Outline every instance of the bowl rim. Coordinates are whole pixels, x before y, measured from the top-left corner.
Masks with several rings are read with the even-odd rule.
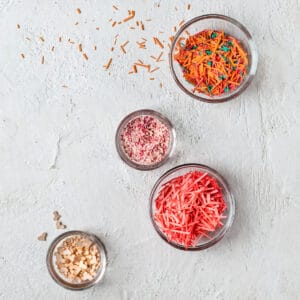
[[[256,45],[250,33],[245,26],[235,19],[225,15],[219,14],[205,14],[191,19],[184,24],[176,33],[173,41],[172,41],[169,58],[169,66],[171,70],[172,77],[181,90],[188,95],[196,100],[208,103],[221,103],[226,102],[235,98],[242,94],[245,91],[252,81],[256,73],[258,62],[258,54]],[[230,94],[220,99],[216,98],[208,98],[202,97],[193,93],[184,87],[176,75],[174,68],[174,61],[173,57],[177,41],[180,36],[190,25],[204,19],[220,19],[231,23],[239,28],[246,35],[252,57],[252,62],[247,76],[239,87]]]
[[[234,220],[235,214],[235,199],[227,182],[221,174],[214,169],[206,165],[201,164],[197,163],[186,163],[174,167],[165,172],[155,183],[151,191],[149,199],[149,212],[151,221],[153,226],[155,230],[162,239],[167,243],[177,249],[188,251],[198,251],[207,249],[214,245],[222,239],[232,226]],[[162,181],[168,177],[168,176],[176,171],[187,168],[198,168],[205,169],[209,175],[213,176],[220,184],[226,188],[229,197],[226,197],[226,202],[230,202],[231,208],[228,214],[227,222],[222,226],[223,230],[215,237],[206,243],[196,246],[187,248],[177,243],[168,240],[163,232],[160,230],[153,217],[154,215],[153,209],[154,195]]]
[[[67,231],[61,234],[54,239],[51,243],[48,249],[46,257],[46,263],[48,271],[52,279],[59,285],[67,289],[72,290],[84,290],[89,288],[95,285],[100,282],[103,278],[104,274],[106,270],[107,262],[107,253],[106,248],[101,240],[95,235],[91,233],[78,230],[70,230],[72,231]],[[85,236],[95,241],[99,248],[101,261],[100,267],[97,274],[93,280],[83,283],[75,284],[77,283],[71,283],[64,279],[57,273],[53,264],[53,258],[54,252],[58,244],[66,238],[70,237],[71,236],[80,235]]]
[[[140,109],[135,111],[134,111],[124,117],[120,122],[117,128],[115,136],[115,144],[117,152],[120,158],[128,165],[133,168],[137,170],[143,171],[147,171],[155,169],[160,167],[167,162],[172,155],[173,155],[176,144],[176,132],[171,122],[167,117],[156,111],[151,109]],[[167,127],[170,133],[170,143],[168,151],[163,159],[157,163],[149,165],[145,165],[139,164],[129,159],[123,150],[121,144],[120,139],[120,135],[124,127],[127,123],[136,118],[143,115],[147,115],[155,117]]]

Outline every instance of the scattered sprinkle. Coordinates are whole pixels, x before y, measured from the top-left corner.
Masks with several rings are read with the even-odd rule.
[[[157,37],[153,37],[154,44],[159,46],[160,48],[164,48],[164,46],[163,45]]]
[[[135,12],[136,11],[133,10],[129,11],[129,13],[128,17],[127,17],[122,21],[125,22],[126,22],[134,18],[135,16]]]
[[[108,61],[103,67],[107,70],[109,69],[112,62],[112,58],[111,57]]]
[[[43,38],[42,36],[38,38],[43,42],[45,42],[44,36]]]
[[[83,58],[86,60],[88,60],[88,57],[86,53],[83,53]]]
[[[22,59],[25,59],[25,56],[22,52],[20,55]]]
[[[78,48],[79,52],[82,52],[82,44],[78,44]]]
[[[187,10],[190,10],[191,5],[189,3],[187,6]]]
[[[44,64],[45,62],[45,57],[43,56],[42,55],[41,64]]]
[[[40,241],[46,241],[47,239],[48,232],[47,234],[47,232],[43,232],[43,233],[39,235],[37,239]]]
[[[118,10],[120,9],[116,6],[114,4],[113,7],[112,5],[113,9]]]
[[[76,11],[78,14],[81,14],[81,9],[79,8],[77,8]]]
[[[20,29],[20,25],[18,24],[16,25],[17,29]]]

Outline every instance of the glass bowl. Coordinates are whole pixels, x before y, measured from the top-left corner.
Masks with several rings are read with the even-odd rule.
[[[126,116],[120,123],[117,129],[115,139],[116,148],[119,155],[122,160],[128,165],[136,169],[144,171],[152,170],[161,166],[167,161],[172,154],[175,147],[175,138],[176,134],[172,124],[167,118],[158,112],[148,109],[143,109],[141,110],[135,111]],[[162,123],[168,128],[170,135],[170,140],[168,149],[166,154],[164,158],[158,162],[153,164],[146,165],[138,163],[130,159],[123,149],[121,142],[121,138],[123,130],[130,121],[137,118],[143,116],[151,116],[153,117]]]
[[[104,275],[107,263],[106,251],[105,247],[99,238],[92,234],[81,231],[68,231],[58,236],[51,244],[48,250],[46,260],[48,270],[53,280],[61,286],[68,289],[73,290],[82,290],[91,287],[100,282]],[[56,259],[55,255],[56,251],[62,244],[66,239],[75,236],[81,236],[90,240],[97,246],[99,251],[100,257],[100,266],[96,274],[92,280],[85,281],[81,283],[76,283],[72,282],[64,277],[58,270],[56,264]]]
[[[227,183],[223,177],[219,173],[213,169],[207,166],[194,163],[188,164],[180,165],[171,169],[165,173],[158,179],[153,188],[150,195],[150,215],[152,223],[155,229],[161,238],[169,244],[174,247],[183,250],[188,250],[192,251],[199,250],[203,250],[208,248],[212,246],[222,239],[225,234],[231,226],[234,218],[235,210],[235,203],[234,198]],[[192,171],[198,171],[206,173],[212,177],[215,178],[222,190],[223,194],[227,207],[223,214],[227,218],[222,221],[224,221],[224,225],[208,235],[211,238],[206,238],[202,237],[198,243],[195,246],[186,248],[184,246],[173,241],[169,241],[166,236],[162,231],[159,226],[154,219],[155,209],[155,201],[159,192],[164,184],[172,179],[185,174]]]
[[[258,56],[255,44],[252,37],[246,28],[240,23],[234,19],[223,15],[213,14],[209,14],[194,18],[183,25],[176,34],[172,43],[171,52],[169,58],[171,73],[175,81],[180,88],[182,90],[187,94],[197,100],[210,103],[218,103],[225,102],[234,98],[241,94],[250,84],[256,72],[258,60]],[[179,45],[179,41],[183,38],[186,39],[189,35],[187,34],[193,35],[205,29],[211,29],[220,31],[224,30],[224,32],[239,40],[244,49],[248,55],[248,71],[243,81],[235,90],[224,93],[218,96],[212,96],[197,92],[193,93],[192,91],[193,85],[185,80],[182,73],[182,68],[178,62],[174,59],[174,55],[177,51]]]

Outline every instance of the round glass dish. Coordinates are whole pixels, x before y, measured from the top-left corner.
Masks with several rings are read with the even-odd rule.
[[[100,282],[104,275],[107,263],[106,252],[105,247],[99,238],[92,234],[81,231],[68,231],[58,236],[51,244],[48,250],[46,260],[48,270],[53,280],[61,286],[68,289],[73,290],[82,290],[91,287]],[[56,259],[55,254],[57,250],[67,238],[73,237],[76,236],[80,236],[88,239],[92,241],[97,247],[99,251],[100,257],[100,266],[92,280],[85,281],[81,283],[75,283],[70,281],[64,277],[58,270],[56,264]]]
[[[199,164],[192,164],[188,164],[180,165],[171,169],[165,173],[158,179],[153,188],[150,195],[150,217],[153,225],[155,229],[161,238],[169,244],[174,247],[183,250],[193,251],[198,250],[203,250],[208,248],[212,246],[222,239],[225,234],[231,226],[234,218],[235,210],[235,203],[234,198],[227,183],[223,177],[219,173],[213,169],[207,166]],[[185,248],[184,246],[173,241],[169,241],[166,236],[162,231],[159,226],[154,219],[155,209],[155,201],[159,192],[164,184],[172,179],[185,174],[192,171],[198,171],[206,173],[212,177],[214,177],[221,188],[222,188],[224,199],[226,203],[227,207],[223,214],[226,218],[222,227],[210,234],[210,239],[206,238],[201,238],[197,245],[191,247]]]
[[[187,94],[197,100],[210,103],[218,103],[225,102],[234,98],[241,94],[250,84],[256,72],[258,60],[258,56],[255,44],[252,37],[246,28],[246,27],[234,19],[223,15],[215,14],[209,14],[194,18],[183,25],[176,34],[172,43],[171,50],[171,54],[169,57],[170,66],[172,75],[175,81],[180,88],[182,90]],[[211,29],[219,31],[225,30],[224,32],[232,36],[241,42],[241,44],[248,55],[248,72],[240,85],[235,90],[224,93],[218,96],[210,96],[203,93],[196,92],[194,93],[191,91],[194,86],[185,80],[182,73],[182,68],[179,63],[175,61],[174,56],[179,45],[179,39],[186,39],[189,35],[187,34],[193,35],[206,29]]]
[[[172,154],[175,147],[175,130],[172,125],[170,121],[164,116],[158,112],[148,109],[143,109],[141,110],[135,111],[126,116],[120,123],[117,129],[115,139],[116,148],[119,155],[122,160],[127,164],[132,167],[136,169],[145,171],[148,170],[152,170],[161,166],[165,163]],[[166,126],[170,134],[169,138],[169,142],[168,149],[165,154],[162,160],[158,161],[157,163],[149,164],[140,164],[130,159],[123,149],[122,144],[122,134],[124,129],[130,121],[143,116],[151,116]]]

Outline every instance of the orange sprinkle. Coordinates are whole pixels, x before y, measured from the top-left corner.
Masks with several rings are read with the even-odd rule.
[[[129,16],[124,19],[123,22],[126,22],[134,18],[135,16],[135,11],[133,10],[131,11],[129,11]]]
[[[112,24],[112,27],[114,27],[117,23],[115,20]]]
[[[76,11],[78,14],[81,14],[81,9],[79,8],[77,8]]]
[[[158,45],[160,48],[164,48],[164,46],[163,45],[157,37],[153,37],[154,44]]]
[[[177,30],[176,26],[174,26],[173,29],[174,32],[178,31]]]
[[[189,3],[187,6],[187,10],[190,10],[191,5]]]
[[[161,68],[157,67],[153,69],[149,72],[151,73],[155,72],[157,70]]]
[[[163,53],[162,51],[158,57],[157,57],[156,61],[158,62],[162,61],[161,58],[163,54]]]
[[[154,77],[150,77],[152,78],[149,78],[149,80],[154,80]]]
[[[112,62],[112,58],[111,57],[105,66],[104,64],[104,67],[106,70],[109,69],[110,66]]]
[[[25,56],[22,52],[20,55],[23,60],[25,57]]]
[[[139,21],[136,21],[136,26],[139,26]]]
[[[148,65],[141,63],[135,63],[136,67],[137,66],[143,67],[149,69],[150,67],[150,65]]]
[[[122,45],[120,47],[123,53],[126,54],[126,51]]]
[[[86,60],[88,60],[88,57],[86,53],[83,53],[83,58]]]
[[[44,64],[45,60],[44,56],[42,56],[41,63],[42,64]]]
[[[181,27],[183,25],[185,21],[183,19],[179,24],[178,26]]]
[[[137,69],[136,65],[133,65],[133,72],[136,73],[137,73]]]
[[[143,23],[141,21],[141,29],[144,30],[145,28]]]
[[[82,51],[82,44],[79,44],[78,47],[78,49],[81,53]]]
[[[114,47],[111,47],[110,51],[113,52],[114,51]]]

